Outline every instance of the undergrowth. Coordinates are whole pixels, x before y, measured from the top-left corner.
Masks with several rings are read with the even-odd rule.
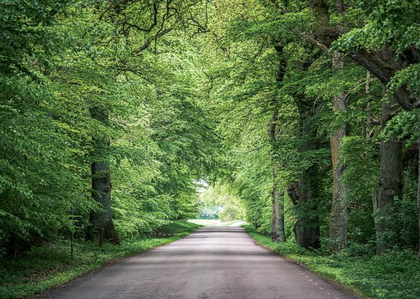
[[[165,226],[160,229],[164,234],[145,239],[134,241],[126,241],[117,246],[106,243],[100,248],[97,243],[83,242],[78,242],[74,244],[74,253],[73,258],[70,254],[70,242],[66,241],[62,241],[54,244],[47,244],[41,247],[35,248],[15,258],[11,259],[4,258],[0,260],[0,298],[20,298],[39,293],[54,286],[65,283],[87,272],[101,267],[113,261],[129,256],[143,252],[158,246],[167,244],[186,236],[200,226],[195,224],[183,221],[177,221],[172,224]]]
[[[245,226],[246,230],[257,243],[287,258],[306,266],[313,271],[318,273],[325,277],[336,281],[343,285],[348,287],[357,293],[361,293],[370,298],[420,298],[420,259],[414,251],[406,250],[394,250],[381,255],[359,256],[353,254],[351,250],[344,250],[343,252],[330,255],[320,252],[307,250],[300,247],[293,242],[279,243],[272,242],[270,237],[257,233],[252,226]]]

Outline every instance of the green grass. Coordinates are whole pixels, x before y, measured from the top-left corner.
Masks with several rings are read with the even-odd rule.
[[[273,243],[270,237],[256,233],[253,227],[249,226],[244,226],[246,230],[257,243],[289,259],[304,265],[313,271],[318,273],[325,277],[336,281],[354,291],[362,294],[370,298],[420,298],[420,258],[412,251],[395,250],[379,256],[352,256],[348,250],[338,254],[328,255],[303,249],[292,242],[280,243]]]
[[[87,272],[101,267],[113,261],[129,256],[143,252],[158,246],[167,244],[186,236],[200,226],[195,224],[183,221],[178,221],[161,228],[164,233],[157,237],[131,242],[124,242],[118,246],[107,244],[100,247],[95,243],[82,242],[75,244],[75,253],[73,259],[70,255],[70,243],[63,241],[56,244],[49,244],[32,250],[14,259],[6,259],[0,260],[1,265],[0,270],[0,298],[20,298],[39,293],[54,286],[65,283]]]

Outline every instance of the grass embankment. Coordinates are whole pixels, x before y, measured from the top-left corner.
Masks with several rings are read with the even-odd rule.
[[[62,242],[55,244],[49,244],[32,250],[14,259],[4,259],[0,260],[0,298],[19,298],[39,293],[54,286],[65,283],[92,270],[100,268],[116,260],[143,252],[158,246],[167,244],[186,236],[200,226],[195,224],[183,221],[177,221],[170,225],[163,227],[157,231],[157,236],[138,241],[124,242],[118,246],[107,244],[100,247],[95,243],[81,242],[75,244],[75,253],[73,257],[70,256],[70,242]]]
[[[254,228],[250,226],[244,226],[246,230],[257,243],[289,259],[304,265],[313,271],[318,273],[327,278],[338,282],[343,285],[348,287],[357,293],[361,293],[370,298],[420,298],[420,258],[412,251],[394,251],[378,256],[373,255],[365,256],[356,256],[349,250],[341,253],[330,255],[320,252],[315,252],[303,249],[292,242],[280,243],[273,243],[270,237],[262,235],[256,232]]]

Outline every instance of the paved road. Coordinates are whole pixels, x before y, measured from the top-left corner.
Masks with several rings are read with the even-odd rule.
[[[105,269],[96,274],[81,279],[75,283],[52,293],[49,298],[69,298],[73,299],[92,298],[96,299],[103,298],[186,299],[251,299],[300,298],[318,299],[337,298],[355,298],[338,290],[315,275],[256,245],[241,227],[232,226],[228,227],[209,227],[200,229],[186,238],[177,241],[171,244],[157,248],[148,252],[128,259]]]

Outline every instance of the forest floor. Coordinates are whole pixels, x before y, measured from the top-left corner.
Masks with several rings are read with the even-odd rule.
[[[246,231],[258,244],[292,261],[304,266],[328,279],[335,281],[349,288],[354,292],[370,298],[411,298],[416,299],[420,298],[420,259],[415,252],[408,250],[396,250],[377,256],[372,254],[368,255],[358,255],[356,249],[343,250],[343,252],[331,255],[324,251],[310,251],[297,246],[292,239],[285,243],[273,243],[270,237],[257,233],[252,226],[245,226]]]
[[[67,241],[63,241],[53,244],[47,244],[41,247],[36,248],[17,257],[12,259],[3,258],[0,262],[0,298],[20,298],[39,293],[45,290],[65,283],[77,277],[89,272],[103,267],[121,259],[130,256],[143,252],[156,247],[170,243],[186,236],[201,226],[199,225],[184,221],[177,221],[172,224],[163,227],[156,232],[153,237],[145,238],[141,240],[131,241],[123,241],[121,245],[117,246],[110,244],[105,244],[101,247],[95,243],[87,242],[75,242],[74,256],[70,256],[70,243]]]

